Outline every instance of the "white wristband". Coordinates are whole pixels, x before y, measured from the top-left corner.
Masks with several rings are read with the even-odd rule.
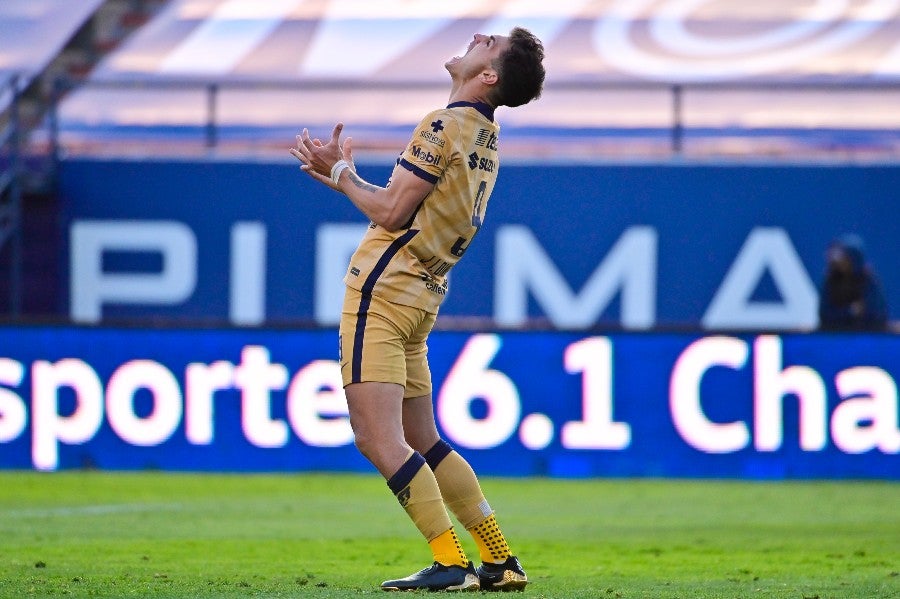
[[[334,164],[331,170],[331,179],[335,186],[337,186],[339,181],[340,176],[344,169],[350,168],[349,163],[345,160],[341,159]]]

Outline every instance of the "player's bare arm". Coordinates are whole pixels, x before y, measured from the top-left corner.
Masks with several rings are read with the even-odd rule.
[[[338,188],[347,195],[356,207],[362,211],[371,221],[389,231],[397,231],[407,224],[419,205],[432,190],[435,185],[420,178],[399,166],[394,169],[389,187],[381,187],[373,185],[361,179],[356,172],[341,177]]]
[[[390,231],[399,230],[409,221],[416,209],[433,188],[434,184],[424,180],[405,169],[397,166],[392,174],[390,187],[381,187],[370,183],[361,178],[351,166],[339,173],[336,183],[331,177],[331,171],[340,160],[346,160],[344,148],[349,150],[349,137],[341,147],[338,139],[343,126],[339,123],[334,129],[331,140],[326,144],[317,139],[311,139],[306,128],[298,138],[297,147],[291,150],[292,154],[303,162],[302,169],[315,179],[346,195],[361,212],[374,223]]]

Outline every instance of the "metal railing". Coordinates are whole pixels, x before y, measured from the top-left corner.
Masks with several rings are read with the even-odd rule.
[[[397,89],[412,91],[446,89],[446,83],[438,81],[341,81],[255,80],[251,79],[207,81],[194,78],[174,79],[118,79],[58,80],[56,84],[57,93],[50,109],[50,141],[54,154],[58,149],[59,139],[58,116],[58,99],[74,88],[93,89],[132,90],[136,92],[161,91],[189,91],[202,93],[203,113],[202,121],[188,125],[201,131],[203,145],[211,150],[217,148],[222,140],[223,125],[220,120],[221,96],[228,91],[294,92],[323,91],[383,91]],[[842,92],[900,93],[900,80],[869,80],[857,78],[847,80],[796,80],[774,81],[746,80],[731,82],[670,83],[645,81],[564,81],[549,84],[544,96],[559,92],[656,92],[668,95],[668,125],[662,128],[668,149],[674,156],[684,153],[686,138],[700,129],[687,121],[686,106],[691,96],[701,92],[742,92],[772,95],[785,92],[806,94]],[[897,127],[886,134],[896,134],[900,127]]]
[[[2,86],[2,93],[10,94],[10,104],[4,109],[0,107],[0,172],[0,251],[3,251],[8,243],[10,248],[9,293],[9,309],[11,317],[17,317],[21,314],[22,304],[22,237],[21,214],[22,192],[22,138],[20,122],[19,105],[21,93],[18,75],[12,75]]]

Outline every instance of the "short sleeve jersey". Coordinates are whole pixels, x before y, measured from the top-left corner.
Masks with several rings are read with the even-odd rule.
[[[427,114],[417,128],[394,169],[403,168],[434,184],[434,188],[420,204],[409,222],[401,231],[390,232],[372,223],[354,254],[344,280],[347,285],[366,294],[373,294],[393,303],[416,307],[435,313],[448,291],[447,274],[463,255],[483,222],[487,205],[497,177],[499,164],[497,155],[499,127],[493,118],[493,108],[483,103],[458,102]]]

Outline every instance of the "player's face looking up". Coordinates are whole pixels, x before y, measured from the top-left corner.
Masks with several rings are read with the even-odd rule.
[[[454,80],[466,81],[479,75],[486,70],[494,71],[493,64],[510,45],[507,36],[475,34],[467,49],[466,53],[461,57],[455,56],[445,63],[445,67],[451,75]]]

